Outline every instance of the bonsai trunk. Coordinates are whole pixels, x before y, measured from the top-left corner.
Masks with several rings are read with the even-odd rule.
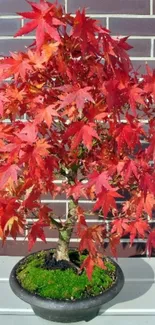
[[[59,230],[59,238],[56,250],[54,256],[58,262],[59,259],[60,260],[65,260],[69,261],[69,244],[72,232],[72,229],[61,229],[63,230]]]
[[[54,256],[58,262],[59,259],[60,260],[65,260],[69,261],[69,245],[71,237],[74,227],[76,220],[77,220],[76,211],[77,204],[72,200],[69,203],[69,211],[66,222],[65,223],[63,227],[61,227],[58,229],[59,233],[59,237],[57,247],[55,251]]]

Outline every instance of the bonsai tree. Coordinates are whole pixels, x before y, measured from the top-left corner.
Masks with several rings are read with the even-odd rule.
[[[104,242],[108,240],[113,255],[118,254],[116,249],[122,237],[128,235],[132,244],[136,237],[145,238],[149,252],[155,245],[155,230],[151,228],[150,222],[155,201],[155,172],[154,168],[155,156],[155,110],[154,106],[155,94],[155,74],[147,65],[145,76],[135,71],[127,53],[131,47],[127,42],[127,38],[113,38],[108,30],[100,25],[97,21],[86,16],[85,11],[78,10],[74,16],[65,13],[60,5],[41,0],[37,3],[29,2],[32,11],[20,13],[21,17],[29,20],[14,36],[20,36],[36,30],[36,38],[32,45],[23,52],[11,53],[0,61],[0,113],[1,117],[0,130],[0,233],[3,243],[10,234],[15,239],[27,226],[28,231],[29,251],[38,239],[45,241],[44,227],[57,228],[59,235],[58,243],[54,255],[56,260],[69,260],[69,245],[73,230],[76,226],[78,236],[80,240],[79,251],[87,250],[89,254],[80,267],[85,269],[90,278],[95,264],[103,268]],[[55,215],[51,208],[41,202],[42,197],[48,193],[53,198],[64,193],[69,201],[69,208],[65,221]],[[86,220],[87,212],[78,204],[81,197],[91,200],[94,204],[92,212],[104,217],[102,223],[88,227]],[[27,224],[27,218],[34,219],[31,226]],[[56,183],[56,179],[63,179],[59,187]],[[107,219],[110,223],[107,228]]]

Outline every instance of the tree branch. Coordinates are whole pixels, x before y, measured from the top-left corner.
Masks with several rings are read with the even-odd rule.
[[[54,219],[51,215],[49,216],[51,223],[55,226],[56,226],[57,229],[61,229],[62,228],[62,224]]]

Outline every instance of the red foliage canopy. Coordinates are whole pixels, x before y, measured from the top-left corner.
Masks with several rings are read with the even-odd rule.
[[[33,213],[38,219],[34,219],[28,235],[30,249],[38,237],[45,241],[44,227],[52,225],[57,226],[52,210],[41,202],[41,196],[49,192],[54,199],[58,194],[65,193],[76,205],[76,218],[78,234],[81,239],[79,250],[88,249],[90,255],[83,266],[87,268],[88,275],[91,275],[93,265],[97,264],[103,267],[98,248],[103,245],[105,239],[109,240],[113,254],[116,254],[116,247],[122,237],[128,234],[132,243],[136,237],[148,238],[148,248],[150,253],[155,244],[155,230],[151,230],[150,222],[155,201],[155,110],[154,106],[155,94],[155,74],[147,65],[145,76],[135,72],[127,52],[131,47],[127,42],[127,38],[115,38],[111,36],[110,31],[100,25],[97,21],[85,16],[85,10],[76,12],[75,17],[64,12],[61,6],[40,0],[40,3],[29,2],[32,12],[19,13],[23,17],[30,20],[20,29],[15,36],[26,34],[36,29],[36,41],[24,52],[10,53],[10,57],[6,57],[0,60],[0,113],[1,117],[0,128],[0,235],[4,242],[9,234],[14,238],[25,229],[27,218]],[[85,218],[85,211],[79,207],[79,197],[84,197],[94,201],[94,211],[103,212],[103,223],[98,226],[88,227]],[[53,182],[59,177],[64,179],[60,187]],[[107,218],[112,220],[112,227],[107,229],[105,225]],[[5,82],[5,78],[10,78],[9,82]]]

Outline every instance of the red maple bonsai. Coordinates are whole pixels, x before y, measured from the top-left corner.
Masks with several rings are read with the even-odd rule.
[[[1,116],[0,131],[0,236],[4,242],[9,234],[14,238],[25,229],[29,217],[33,218],[33,223],[28,232],[29,250],[38,238],[45,240],[44,227],[58,228],[59,234],[59,239],[55,254],[57,260],[69,260],[69,244],[73,229],[77,224],[77,230],[80,240],[79,251],[86,249],[89,253],[82,266],[90,277],[95,264],[104,267],[100,248],[104,245],[104,239],[108,240],[113,254],[116,254],[116,247],[124,235],[129,235],[131,245],[136,237],[147,238],[147,246],[150,253],[155,244],[155,230],[151,229],[150,222],[155,201],[155,172],[154,168],[155,156],[155,110],[154,106],[155,94],[155,74],[147,66],[145,75],[141,75],[133,69],[132,64],[126,51],[132,48],[127,42],[127,37],[121,38],[114,38],[110,35],[110,31],[102,27],[99,22],[86,16],[84,11],[78,10],[74,16],[65,13],[62,7],[56,3],[52,4],[43,0],[38,3],[29,2],[32,8],[31,12],[19,13],[24,18],[29,19],[15,36],[26,34],[36,29],[36,41],[24,52],[12,53],[0,61],[0,78],[2,82],[0,89],[0,112]],[[65,193],[69,201],[69,211],[65,221],[57,218],[49,207],[41,203],[42,195],[51,193],[53,199],[59,194]],[[89,228],[85,218],[86,212],[79,205],[80,196],[95,201],[93,210],[103,214],[103,223]],[[56,185],[54,181],[63,177],[62,186]],[[111,220],[110,227],[106,228],[106,220]],[[5,78],[10,78],[10,82],[6,83]],[[7,123],[4,119],[9,119],[12,123]],[[143,142],[148,143],[144,148]],[[119,198],[119,204],[115,201]]]

